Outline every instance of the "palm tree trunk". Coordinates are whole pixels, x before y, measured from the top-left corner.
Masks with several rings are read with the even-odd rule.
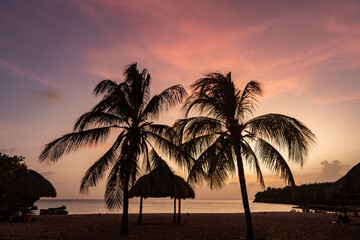
[[[130,144],[132,143],[136,143],[136,138],[135,140],[133,135],[132,139],[127,143],[129,147],[127,155],[127,160],[124,167],[125,169],[123,196],[123,213],[122,217],[121,230],[120,234],[123,235],[128,235],[129,232],[128,227],[128,216],[129,198],[128,193],[129,189],[130,169],[130,163],[132,158],[136,159],[136,153],[134,148],[134,144]]]
[[[174,196],[174,210],[173,219],[173,223],[176,223],[176,199]]]
[[[180,225],[181,219],[181,198],[179,198],[178,202],[179,200],[178,213],[178,220],[177,224]]]
[[[142,208],[143,202],[143,198],[141,195],[140,202],[140,207],[138,219],[138,224],[140,225],[142,222]]]
[[[237,150],[235,146],[236,151],[237,163],[238,172],[240,185],[241,186],[241,190],[243,205],[245,214],[247,229],[247,238],[248,240],[252,240],[254,239],[254,235],[253,231],[251,214],[249,206],[247,191],[246,187],[246,183],[242,159],[239,149],[238,148]]]
[[[128,208],[129,204],[128,197],[129,176],[129,174],[126,174],[124,182],[123,199],[123,212],[122,217],[121,230],[120,234],[123,235],[128,235]]]

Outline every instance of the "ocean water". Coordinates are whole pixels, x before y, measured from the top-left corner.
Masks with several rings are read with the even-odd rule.
[[[40,209],[56,208],[65,205],[69,214],[87,214],[110,213],[121,213],[121,210],[109,210],[107,209],[103,199],[40,199],[35,204],[39,209],[35,212],[39,215]],[[181,212],[186,213],[240,213],[244,212],[243,209],[242,200],[207,200],[187,199],[185,200],[181,200]],[[143,213],[173,213],[174,199],[166,198],[162,198],[156,199],[151,198],[143,200]],[[250,208],[252,212],[287,212],[291,210],[294,205],[278,204],[258,203],[250,202]],[[139,209],[140,198],[130,199],[129,208],[129,213],[138,213]]]

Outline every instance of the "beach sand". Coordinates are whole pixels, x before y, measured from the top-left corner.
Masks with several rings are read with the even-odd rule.
[[[130,234],[126,237],[120,236],[121,215],[117,214],[85,215],[68,215],[36,216],[36,222],[26,223],[6,223],[0,222],[0,239],[54,239],[58,240],[67,239],[110,239],[228,239],[245,239],[246,233],[245,219],[243,214],[187,214],[182,214],[182,224],[179,226],[172,224],[172,214],[143,214],[143,225],[137,225],[137,214],[129,214],[129,226]],[[337,219],[334,214],[316,213],[287,213],[252,213],[255,236],[258,239],[325,239],[329,240],[334,239],[360,239],[360,225],[356,225],[331,223]],[[350,218],[359,223],[360,219],[356,218]]]

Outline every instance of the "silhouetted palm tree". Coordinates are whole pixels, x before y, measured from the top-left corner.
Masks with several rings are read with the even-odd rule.
[[[163,150],[166,155],[176,160],[181,158],[170,138],[171,134],[171,128],[165,125],[155,124],[149,120],[156,118],[163,111],[181,102],[186,93],[182,85],[175,85],[150,98],[150,92],[149,87],[151,79],[145,68],[141,73],[137,68],[137,64],[133,63],[125,68],[124,74],[125,80],[119,84],[110,80],[104,80],[97,85],[94,90],[95,95],[103,95],[102,99],[91,111],[84,114],[76,121],[73,132],[65,135],[45,145],[40,157],[40,161],[56,162],[62,155],[86,146],[92,146],[105,142],[112,131],[117,131],[118,135],[111,148],[88,169],[82,180],[80,190],[82,192],[87,192],[89,187],[95,186],[109,168],[111,168],[107,181],[105,195],[106,204],[108,208],[123,207],[121,234],[126,235],[128,231],[128,193],[129,187],[133,186],[139,173],[141,158],[148,169],[151,165],[151,160],[148,156],[148,152],[157,149]]]
[[[192,165],[188,179],[192,184],[207,180],[211,188],[222,187],[229,175],[234,173],[237,169],[238,173],[247,226],[247,239],[254,239],[244,173],[244,161],[256,170],[258,180],[264,188],[264,183],[260,166],[260,162],[273,171],[280,174],[290,186],[295,186],[294,178],[286,161],[277,149],[272,146],[273,144],[283,149],[288,149],[289,159],[302,164],[311,144],[315,141],[315,136],[304,124],[293,118],[279,114],[267,114],[247,120],[253,114],[257,101],[257,97],[262,95],[261,85],[256,81],[250,81],[242,91],[236,88],[229,72],[226,76],[220,73],[210,73],[204,78],[199,79],[192,85],[193,91],[184,104],[187,119],[178,120],[174,126],[183,144],[184,149],[196,159]],[[199,112],[203,116],[187,117],[192,110]]]

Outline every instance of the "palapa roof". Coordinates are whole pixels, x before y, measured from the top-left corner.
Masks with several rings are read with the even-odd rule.
[[[332,188],[333,196],[335,199],[339,199],[355,201],[360,202],[360,162],[352,168],[347,174],[334,183],[334,184]]]
[[[36,200],[42,197],[56,197],[56,191],[52,184],[38,173],[32,170],[24,170],[19,173],[16,176],[12,181],[5,186],[3,193],[3,197],[7,199],[19,199],[23,200],[27,199],[32,200]]]
[[[156,198],[164,197],[179,198],[183,199],[188,198],[195,198],[195,194],[193,190],[189,184],[185,180],[179,176],[175,175],[169,168],[165,167],[158,167],[152,171],[148,174],[140,177],[136,183],[129,192],[129,198],[138,197],[142,197],[147,198],[151,197]]]

